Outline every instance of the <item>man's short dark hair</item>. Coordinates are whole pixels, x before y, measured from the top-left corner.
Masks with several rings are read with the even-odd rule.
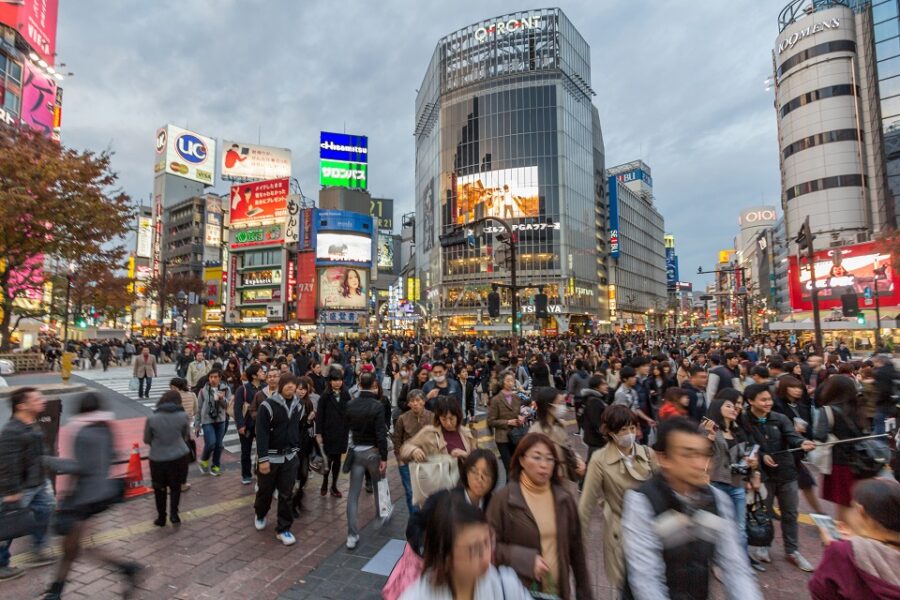
[[[696,423],[687,417],[680,416],[660,421],[657,426],[657,440],[653,448],[656,452],[664,453],[667,452],[670,437],[675,433],[684,433],[692,435],[701,435],[698,431],[698,427]]]
[[[584,362],[583,360],[579,358],[574,361],[574,365],[576,369],[576,370],[580,370],[584,369]]]
[[[598,374],[594,374],[589,378],[588,383],[588,387],[591,389],[595,389],[599,388],[602,384],[606,382],[606,378]]]
[[[778,357],[779,358],[774,358],[770,360],[768,364],[768,368],[777,370],[782,371],[784,370],[784,362],[782,358]]]
[[[29,394],[33,392],[37,392],[37,388],[29,386],[24,386],[15,390],[10,397],[11,406],[12,412],[16,412],[18,406],[26,401]]]
[[[647,364],[651,361],[645,357],[640,356],[635,358],[630,362],[630,366],[636,369]]]
[[[767,379],[771,376],[768,369],[765,365],[756,365],[751,369],[750,374],[751,376],[755,376]]]
[[[447,366],[443,361],[437,360],[439,361],[436,361],[431,364],[431,368],[432,370],[436,367],[441,367],[445,370],[447,370]]]
[[[744,397],[748,402],[754,399],[761,393],[770,391],[769,386],[765,384],[753,384],[746,386],[743,392]]]
[[[620,371],[620,379],[624,381],[625,380],[636,376],[637,374],[635,368],[631,366],[624,366]]]
[[[690,367],[689,371],[689,375],[692,377],[700,373],[704,373],[707,371],[704,367],[700,365],[695,364]]]
[[[248,381],[252,380],[256,376],[260,370],[260,366],[257,364],[250,364],[245,371]]]
[[[221,379],[222,375],[222,371],[221,370],[217,368],[213,368],[208,372],[207,377],[208,378],[214,375],[219,376]]]
[[[723,361],[722,362],[722,357],[720,354],[714,353],[709,355],[709,361],[716,365],[721,365]]]
[[[373,372],[369,371],[364,371],[359,374],[359,379],[358,381],[360,390],[371,390],[375,383],[375,376]]]
[[[724,354],[724,360],[727,361],[731,360],[738,357],[733,351],[729,351]]]

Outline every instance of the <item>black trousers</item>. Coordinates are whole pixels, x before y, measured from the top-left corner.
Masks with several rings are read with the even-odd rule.
[[[181,486],[186,477],[189,455],[185,457],[170,461],[150,461],[150,471],[158,515],[164,518],[166,514],[166,507],[167,495],[170,502],[170,515],[178,515],[181,492]]]
[[[252,448],[254,437],[253,432],[248,432],[243,435],[239,435],[241,450],[241,458],[240,456],[242,478],[248,478],[252,477]]]
[[[497,446],[501,461],[504,467],[508,479],[511,458],[514,451],[513,445],[507,442],[501,443],[497,441],[496,446]]]
[[[268,474],[257,473],[259,487],[255,500],[254,507],[257,518],[264,518],[270,509],[274,492],[277,488],[279,494],[277,508],[277,520],[276,533],[289,531],[293,522],[292,499],[293,490],[296,480],[299,460],[296,455],[289,461],[282,463],[270,463],[270,470]]]

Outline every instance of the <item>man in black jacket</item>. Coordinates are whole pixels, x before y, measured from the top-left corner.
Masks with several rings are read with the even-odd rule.
[[[33,548],[33,557],[24,567],[37,567],[55,562],[46,549],[46,543],[48,524],[55,505],[53,490],[43,470],[44,449],[43,433],[36,419],[44,410],[47,401],[39,391],[31,387],[21,387],[11,395],[12,416],[0,432],[0,503],[4,507],[22,507],[31,509],[35,520],[35,527],[32,532]],[[24,569],[10,566],[10,547],[12,540],[0,541],[0,581],[10,580],[24,575]]]
[[[307,418],[303,403],[295,396],[298,380],[293,374],[285,374],[279,379],[277,392],[260,403],[255,424],[257,443],[259,489],[254,504],[255,516],[255,527],[259,532],[267,526],[266,515],[270,508],[274,492],[278,491],[276,538],[288,547],[297,541],[290,530],[293,522],[292,494],[296,481],[299,461],[298,456],[300,445],[300,423]]]
[[[609,395],[609,386],[604,376],[596,374],[590,377],[586,388],[581,390],[581,404],[583,411],[582,421],[583,433],[583,440],[588,448],[586,462],[589,462],[592,455],[595,451],[606,445],[607,440],[600,430],[602,414],[611,401]]]
[[[347,460],[351,462],[350,473],[350,486],[347,507],[348,536],[346,544],[348,549],[355,549],[359,540],[358,515],[358,502],[365,474],[369,473],[375,486],[385,474],[388,456],[387,429],[384,417],[384,407],[378,396],[378,389],[374,372],[365,371],[359,374],[358,386],[360,391],[359,396],[348,403],[345,413],[345,422],[351,433],[353,445]],[[375,515],[379,514],[378,494],[374,493]]]
[[[753,443],[760,446],[759,454],[763,468],[763,474],[768,494],[766,498],[767,510],[772,514],[772,507],[777,497],[781,514],[781,526],[786,558],[790,563],[807,572],[813,571],[812,565],[798,552],[798,528],[797,524],[799,497],[798,474],[792,454],[785,451],[798,448],[808,452],[816,448],[815,442],[803,438],[795,429],[791,420],[783,414],[772,412],[773,402],[768,386],[764,384],[751,384],[744,389],[744,396],[750,407],[740,415],[740,423]],[[764,562],[771,562],[768,548],[764,548],[751,558]]]
[[[251,364],[245,371],[247,381],[235,391],[234,398],[233,411],[241,445],[241,462],[242,484],[249,485],[252,481],[252,446],[255,430],[253,418],[250,414],[251,404],[256,394],[262,387],[263,379],[266,374],[257,364]]]
[[[708,375],[704,368],[699,365],[692,365],[689,370],[689,379],[680,386],[687,394],[689,399],[688,416],[693,420],[699,424],[701,420],[705,417],[710,401],[706,394]]]

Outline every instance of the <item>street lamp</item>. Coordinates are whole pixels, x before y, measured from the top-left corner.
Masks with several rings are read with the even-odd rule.
[[[879,279],[884,279],[886,276],[886,265],[879,266],[878,258],[877,255],[874,262],[873,275],[875,308],[876,314],[875,343],[875,351],[879,353],[881,346],[880,304],[880,296],[878,286]]]

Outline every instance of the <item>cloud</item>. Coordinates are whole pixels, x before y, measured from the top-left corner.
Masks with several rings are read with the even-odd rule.
[[[83,0],[60,3],[58,58],[76,75],[64,82],[63,143],[79,148],[112,149],[122,185],[134,198],[147,198],[151,189],[155,129],[168,122],[212,136],[292,148],[295,172],[307,196],[317,196],[317,133],[323,129],[366,134],[370,137],[370,191],[377,196],[395,198],[397,215],[414,209],[414,97],[439,38],[470,23],[522,9],[518,3],[493,1],[421,2],[398,0],[376,3],[354,0],[340,2],[277,0],[158,0],[154,2]],[[677,244],[685,277],[696,264],[712,265],[717,249],[728,247],[736,233],[739,208],[759,203],[777,204],[780,191],[772,94],[764,93],[762,81],[771,71],[770,49],[777,33],[776,17],[784,1],[684,2],[585,0],[560,5],[591,46],[592,82],[603,127],[608,166],[643,157],[653,169],[656,201]]]

